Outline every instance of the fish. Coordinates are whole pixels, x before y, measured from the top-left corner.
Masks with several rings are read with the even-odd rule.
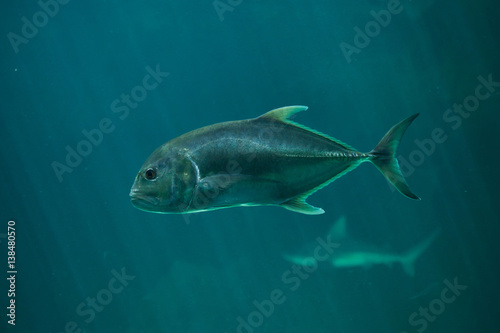
[[[418,114],[414,114],[391,128],[373,150],[367,153],[360,152],[347,144],[320,132],[290,120],[294,114],[307,110],[307,106],[288,106],[272,110],[256,118],[219,123],[193,130],[167,142],[155,150],[143,164],[136,176],[129,195],[133,206],[147,212],[170,214],[196,213],[231,207],[248,206],[279,206],[294,212],[311,215],[323,214],[324,210],[305,202],[310,195],[344,175],[364,162],[372,162],[395,188],[406,197],[417,200],[421,199],[411,191],[402,174],[395,155],[402,136]]]
[[[406,274],[412,277],[415,275],[415,263],[438,236],[441,228],[437,228],[420,242],[416,245],[401,253],[391,252],[386,250],[350,237],[346,231],[346,218],[342,215],[333,225],[325,238],[319,238],[312,242],[306,244],[302,249],[295,253],[282,253],[282,257],[287,261],[300,266],[309,267],[316,267],[320,264],[326,263],[328,267],[350,269],[360,267],[367,269],[377,265],[384,265],[392,267],[396,264],[400,264]],[[329,244],[330,254],[327,256],[321,253],[320,249],[324,244]]]

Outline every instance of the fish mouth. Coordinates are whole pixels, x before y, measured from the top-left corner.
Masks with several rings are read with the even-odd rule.
[[[132,189],[130,192],[130,198],[132,205],[139,209],[149,211],[153,211],[157,210],[159,202],[159,199],[155,197],[150,196],[141,194],[136,190]]]

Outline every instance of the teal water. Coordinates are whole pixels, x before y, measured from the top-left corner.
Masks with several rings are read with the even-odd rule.
[[[1,332],[395,332],[497,332],[500,290],[498,283],[499,268],[498,121],[500,90],[499,5],[493,1],[360,1],[349,3],[326,1],[218,1],[171,1],[115,1],[85,2],[44,0],[3,4],[2,10],[0,138],[2,143],[0,236],[2,279],[1,287]],[[321,216],[305,216],[277,207],[234,208],[192,215],[158,215],[137,210],[129,202],[129,190],[142,163],[161,144],[192,129],[223,121],[250,118],[284,105],[306,105],[310,108],[294,120],[341,140],[362,151],[370,151],[392,125],[416,112],[421,113],[406,133],[399,150],[399,160],[411,189],[423,200],[411,201],[393,190],[375,168],[367,163],[308,198],[310,203],[327,211]],[[345,216],[350,237],[398,253],[418,243],[438,227],[441,233],[417,261],[413,278],[398,265],[336,269],[321,266],[306,273],[281,257],[324,235],[339,216]],[[8,220],[15,221],[16,282],[14,298],[7,295]],[[15,326],[8,323],[9,300],[15,299]]]

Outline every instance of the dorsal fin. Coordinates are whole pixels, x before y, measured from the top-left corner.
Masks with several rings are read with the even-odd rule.
[[[283,107],[272,110],[264,114],[256,119],[263,119],[271,121],[276,121],[281,122],[295,126],[323,137],[334,142],[339,145],[345,149],[351,150],[357,152],[357,150],[345,143],[328,135],[321,132],[308,127],[293,121],[288,118],[299,112],[307,110],[309,108],[306,106],[286,106],[288,107]]]
[[[288,107],[283,107],[272,110],[260,116],[259,118],[263,119],[267,119],[277,121],[287,122],[288,118],[297,113],[303,111],[307,110],[309,108],[306,106],[286,106]]]
[[[338,218],[338,219],[331,227],[329,231],[329,235],[331,239],[340,239],[345,238],[347,237],[346,226],[346,220],[345,216],[342,216]]]

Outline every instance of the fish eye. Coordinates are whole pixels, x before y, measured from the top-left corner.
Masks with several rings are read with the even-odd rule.
[[[148,168],[144,173],[144,177],[148,180],[152,180],[156,179],[157,175],[157,173],[155,169],[153,168]]]

